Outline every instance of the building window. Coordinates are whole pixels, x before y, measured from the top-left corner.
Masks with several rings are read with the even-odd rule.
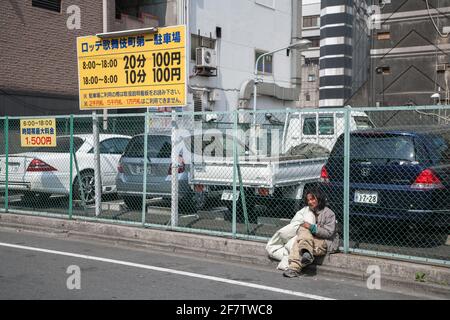
[[[191,60],[195,60],[196,54],[196,48],[203,47],[209,48],[211,49],[215,49],[216,41],[215,39],[214,39],[193,34],[191,36]]]
[[[61,12],[61,0],[32,0],[32,6],[57,12]]]
[[[308,65],[319,65],[319,58],[305,58],[305,64]]]
[[[304,16],[303,19],[303,27],[305,28],[314,27],[318,27],[320,23],[320,17],[319,15],[316,15],[312,16]]]
[[[308,82],[315,82],[316,80],[316,75],[314,74],[309,74],[308,77]]]
[[[390,40],[390,32],[381,32],[377,33],[377,39],[380,40]]]
[[[310,40],[311,42],[311,48],[318,47],[320,47],[320,37],[312,37],[310,38],[305,38],[306,40]]]
[[[309,93],[306,93],[305,95],[305,99],[307,102],[311,101],[311,98]]]
[[[270,74],[274,73],[273,72],[273,66],[272,64],[273,60],[273,56],[271,55],[267,55],[260,59],[259,58],[257,69],[259,73]],[[266,53],[267,52],[260,51],[256,51],[255,54],[255,64],[256,62],[256,61],[261,55]]]

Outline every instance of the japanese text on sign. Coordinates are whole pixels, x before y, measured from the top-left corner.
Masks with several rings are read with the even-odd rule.
[[[31,119],[21,120],[20,123],[21,147],[25,147],[40,147],[38,146],[47,147],[56,147],[56,122],[54,118],[50,118],[46,119]]]
[[[174,26],[176,27],[159,28],[157,33],[114,38],[102,39],[94,36],[86,37],[77,38],[80,99],[80,109],[109,109],[147,107],[165,107],[184,106],[186,102],[186,51],[185,26]]]

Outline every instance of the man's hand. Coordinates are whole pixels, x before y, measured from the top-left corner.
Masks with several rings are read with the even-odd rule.
[[[301,226],[309,230],[311,228],[311,224],[310,224],[306,222],[304,222]]]

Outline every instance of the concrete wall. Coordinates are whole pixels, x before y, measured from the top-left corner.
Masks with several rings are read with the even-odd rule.
[[[303,108],[313,108],[318,107],[319,103],[319,66],[315,64],[308,64],[302,66],[302,79],[301,92],[300,97],[299,106]],[[313,82],[311,76],[313,76]]]

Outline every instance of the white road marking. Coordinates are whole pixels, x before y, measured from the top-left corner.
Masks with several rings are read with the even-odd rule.
[[[182,271],[171,269],[135,263],[119,260],[110,259],[86,255],[60,251],[39,248],[6,243],[0,242],[0,246],[13,248],[34,251],[53,254],[78,258],[109,263],[150,270],[175,274],[180,275],[208,280],[257,289],[263,290],[305,298],[317,300],[336,300],[321,296],[304,293],[296,291],[261,285],[246,282],[238,281],[217,277]]]

